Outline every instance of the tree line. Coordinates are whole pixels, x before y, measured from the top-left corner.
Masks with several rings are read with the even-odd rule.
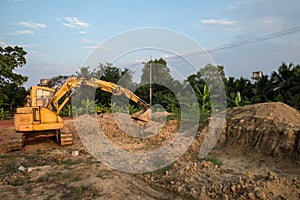
[[[159,104],[163,106],[166,111],[176,114],[180,114],[180,110],[184,105],[180,104],[179,99],[189,103],[190,92],[186,88],[191,87],[196,95],[197,101],[202,118],[206,118],[211,113],[218,109],[218,105],[213,104],[214,100],[225,98],[226,107],[232,107],[267,102],[282,102],[300,110],[300,65],[282,63],[275,72],[274,70],[270,75],[263,75],[254,81],[249,80],[243,77],[238,78],[232,77],[226,77],[223,66],[214,66],[209,64],[202,68],[196,73],[189,76],[183,81],[179,81],[173,78],[167,63],[163,58],[147,61],[143,66],[139,84],[133,81],[133,72],[128,69],[120,68],[109,63],[100,63],[96,68],[86,67],[80,67],[78,71],[73,75],[80,77],[91,78],[93,77],[110,82],[117,83],[129,89],[147,102],[151,101],[149,92],[150,86],[150,68],[152,71],[152,105]],[[8,47],[4,48],[0,47],[0,65],[1,69],[0,76],[0,117],[6,115],[13,115],[17,107],[22,107],[26,96],[30,92],[22,86],[29,78],[16,73],[15,70],[25,65],[26,61],[25,57],[26,53],[22,47]],[[109,112],[113,109],[123,109],[111,104],[111,95],[100,90],[96,90],[94,102],[89,102],[83,98],[80,108],[73,107],[76,111],[81,112],[92,109],[98,112]],[[50,79],[48,87],[56,87],[62,84],[70,76],[66,75],[59,75]],[[131,102],[129,107],[131,112],[138,111],[138,106]],[[62,115],[70,115],[71,103],[63,111]],[[219,85],[213,85],[217,82],[222,83],[222,87]],[[224,96],[220,95],[224,88]]]

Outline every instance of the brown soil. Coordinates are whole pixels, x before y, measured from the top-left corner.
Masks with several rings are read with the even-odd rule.
[[[107,199],[300,199],[300,113],[294,109],[282,103],[266,103],[248,106],[240,107],[227,110],[226,122],[216,147],[203,159],[198,157],[199,149],[208,130],[207,125],[209,120],[200,124],[197,136],[190,148],[181,158],[168,167],[152,172],[141,174],[133,174],[117,171],[109,168],[92,157],[81,143],[72,119],[66,120],[64,124],[74,132],[74,145],[65,147],[60,147],[53,138],[29,144],[21,151],[6,153],[6,146],[9,136],[14,133],[12,126],[0,126],[0,173],[0,192],[3,199]],[[112,115],[102,114],[98,119],[108,138],[116,145],[128,151],[142,152],[154,149],[167,144],[173,138],[180,122],[172,120],[161,126],[157,125],[160,129],[157,135],[147,138],[141,139],[124,133],[114,121]],[[79,150],[79,156],[74,157],[70,154],[74,150]],[[20,165],[30,170],[25,172],[18,170]],[[141,126],[147,126],[145,123],[137,122]]]
[[[0,120],[0,127],[4,128],[4,127],[8,128],[9,126],[9,128],[13,127],[14,123],[13,120],[9,119],[11,120]]]

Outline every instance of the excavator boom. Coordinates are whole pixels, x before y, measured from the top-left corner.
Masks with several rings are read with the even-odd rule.
[[[46,107],[49,109],[54,108],[56,113],[59,114],[63,108],[70,99],[70,98],[73,93],[67,94],[72,90],[73,90],[83,85],[99,89],[103,91],[111,93],[114,95],[121,96],[119,95],[124,95],[129,99],[141,106],[143,107],[143,110],[142,110],[137,113],[132,114],[132,118],[143,121],[150,121],[150,118],[149,105],[139,97],[132,92],[128,89],[114,83],[101,80],[94,78],[90,79],[71,77],[59,88],[57,90],[51,99],[48,103]],[[59,105],[59,100],[65,95],[68,94],[63,102]]]

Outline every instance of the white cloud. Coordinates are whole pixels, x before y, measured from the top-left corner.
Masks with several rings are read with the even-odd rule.
[[[102,46],[96,45],[91,45],[83,47],[85,49],[107,49],[107,48]]]
[[[0,40],[0,46],[3,47],[7,46],[7,44],[3,41]]]
[[[86,34],[88,32],[86,31],[81,31],[78,33],[82,34]]]
[[[97,46],[93,46],[92,45],[83,47],[85,49],[97,49],[99,47]]]
[[[79,33],[83,34],[87,33],[87,30],[90,26],[90,24],[79,20],[77,17],[65,17],[63,20],[62,25],[69,28],[75,28],[80,30]]]
[[[44,45],[36,44],[19,44],[16,46],[21,46],[25,48],[36,48],[41,47]]]
[[[226,7],[229,8],[227,9],[233,11],[237,9],[237,7],[235,6],[230,6]]]
[[[82,39],[81,42],[88,43],[96,43],[94,41],[86,39]]]
[[[11,34],[14,35],[21,35],[24,34],[22,35],[27,34],[32,34],[30,35],[34,34],[34,31],[30,30],[21,30],[17,31]]]
[[[28,54],[33,55],[42,56],[43,54],[37,51],[32,51],[31,50],[27,51]]]
[[[256,3],[265,2],[265,0],[240,0],[236,2],[239,4],[247,4]]]
[[[204,19],[200,21],[204,24],[215,25],[227,25],[225,26],[229,25],[232,25],[236,23],[236,21],[234,21],[223,19]]]
[[[30,21],[22,21],[18,23],[20,24],[19,25],[29,28],[37,29],[46,28],[47,26],[47,25],[39,23],[37,23]]]

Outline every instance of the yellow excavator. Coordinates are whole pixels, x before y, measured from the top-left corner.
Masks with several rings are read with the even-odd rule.
[[[56,137],[59,144],[63,146],[73,144],[73,136],[72,132],[64,128],[64,121],[59,115],[62,110],[69,100],[76,89],[82,86],[88,86],[102,90],[113,94],[114,95],[123,95],[144,108],[140,111],[130,116],[135,119],[147,122],[150,121],[150,112],[149,105],[131,91],[114,83],[104,81],[93,78],[89,80],[84,78],[70,77],[65,81],[63,85],[59,87],[55,90],[45,86],[32,86],[30,89],[30,96],[27,97],[27,104],[21,108],[17,108],[17,111],[14,117],[14,126],[16,133],[12,135],[11,139],[8,146],[8,151],[21,150],[26,142],[41,137]],[[58,103],[63,99],[62,103]]]

